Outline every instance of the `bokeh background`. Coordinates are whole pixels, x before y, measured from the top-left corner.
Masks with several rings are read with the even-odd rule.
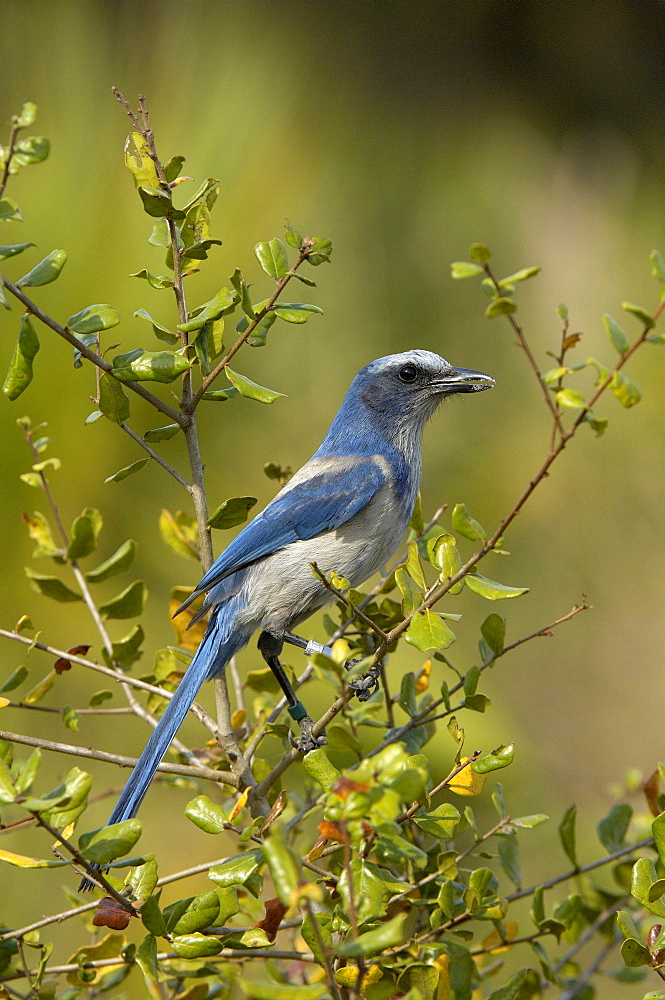
[[[319,286],[303,295],[326,310],[303,327],[275,325],[263,350],[244,349],[236,367],[254,380],[288,394],[269,408],[247,400],[203,406],[200,424],[211,508],[228,496],[253,494],[263,506],[275,490],[261,469],[267,460],[297,467],[315,450],[355,371],[376,356],[420,346],[496,376],[496,390],[448,405],[426,432],[423,487],[425,511],[462,500],[488,528],[510,508],[546,452],[550,428],[539,390],[505,323],[483,318],[485,300],[474,282],[452,282],[449,267],[476,239],[491,245],[499,274],[539,263],[543,274],[519,288],[519,319],[543,368],[560,338],[557,304],[568,304],[572,330],[584,333],[578,357],[614,358],[600,319],[607,310],[636,335],[638,324],[619,310],[624,298],[654,308],[659,294],[646,259],[653,246],[665,250],[663,3],[652,0],[520,0],[361,3],[269,0],[81,3],[3,0],[0,39],[0,118],[5,124],[26,99],[40,108],[34,131],[52,138],[51,159],[13,179],[7,192],[22,205],[25,222],[6,224],[2,242],[34,240],[42,253],[63,246],[70,257],[59,281],[34,293],[38,302],[60,320],[91,302],[110,302],[124,317],[107,342],[158,349],[145,324],[131,315],[141,306],[166,323],[175,321],[170,296],[128,276],[143,267],[163,274],[162,252],[145,244],[150,230],[121,155],[129,123],[110,93],[115,84],[132,100],[146,93],[162,159],[182,152],[187,175],[222,179],[212,232],[224,240],[201,275],[189,279],[189,304],[207,299],[239,265],[258,292],[271,285],[252,256],[254,243],[281,234],[284,216],[302,231],[334,240],[333,264],[311,271]],[[452,653],[465,669],[474,661],[479,624],[491,609],[506,614],[511,641],[563,614],[586,593],[594,609],[501,662],[481,687],[494,701],[488,715],[465,718],[469,748],[516,742],[516,763],[501,775],[513,815],[545,811],[554,820],[522,840],[526,883],[565,868],[554,828],[564,807],[579,804],[582,862],[600,854],[593,832],[629,767],[649,774],[663,753],[665,381],[663,347],[647,347],[630,368],[645,400],[628,412],[610,397],[599,408],[610,424],[601,440],[583,430],[509,532],[510,559],[493,558],[485,572],[531,592],[495,608],[469,594],[447,602],[464,615]],[[77,606],[56,605],[30,590],[22,566],[50,572],[48,560],[36,564],[19,513],[45,507],[40,496],[17,479],[31,464],[15,418],[45,420],[63,469],[51,478],[66,521],[90,505],[103,511],[102,556],[139,532],[142,544],[136,569],[151,590],[143,621],[147,634],[146,670],[155,651],[173,640],[165,609],[170,586],[197,582],[197,567],[164,547],[157,530],[158,511],[187,505],[176,484],[153,464],[119,485],[103,479],[143,454],[106,420],[84,427],[93,388],[91,372],[72,368],[70,349],[44,332],[34,382],[18,402],[0,401],[3,628],[28,612],[46,640],[61,646],[95,639],[92,626],[79,627]],[[147,733],[139,721],[83,720],[75,737],[54,716],[7,708],[2,727],[128,753],[139,752]],[[153,793],[142,815],[172,868],[209,856],[210,840],[181,818],[190,790]],[[9,890],[22,886],[12,917],[29,920],[46,884],[53,888],[46,912],[60,905],[59,876],[2,870],[0,881]],[[87,693],[103,685],[70,672],[51,695],[52,704],[86,705]],[[34,682],[51,668],[47,657],[3,643],[3,669],[27,662]],[[20,313],[0,315],[0,363],[8,365]],[[445,775],[455,750],[446,732],[428,746],[434,770]],[[140,432],[161,422],[132,398],[132,425]],[[44,854],[44,837],[32,834],[3,847]],[[98,791],[122,780],[112,768],[92,767]],[[423,657],[407,649],[391,670],[418,669]],[[43,780],[67,772],[73,760],[53,757]],[[182,444],[160,445],[168,459],[186,469]],[[6,264],[6,274],[17,278],[37,253]],[[309,690],[309,704],[323,708],[329,693],[319,685]],[[260,665],[252,647],[240,657],[243,671]],[[104,598],[117,591],[119,578],[104,585]],[[100,803],[93,816],[103,823],[108,804]],[[623,996],[641,995],[642,986],[627,986]],[[69,928],[58,939],[66,958]]]

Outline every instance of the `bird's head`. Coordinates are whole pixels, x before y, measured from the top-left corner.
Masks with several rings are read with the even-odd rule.
[[[478,371],[454,367],[441,357],[431,352],[422,350],[412,350],[404,353],[392,355],[375,360],[361,370],[354,381],[352,388],[368,407],[394,419],[413,417],[417,423],[424,423],[434,412],[443,399],[454,394],[476,392],[491,388],[495,383],[490,376]]]

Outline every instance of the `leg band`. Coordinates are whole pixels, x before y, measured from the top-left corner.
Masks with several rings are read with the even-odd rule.
[[[288,707],[288,712],[295,721],[299,721],[308,715],[304,705],[301,701],[297,701],[295,705]]]

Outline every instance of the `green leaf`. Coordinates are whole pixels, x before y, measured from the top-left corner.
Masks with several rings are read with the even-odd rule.
[[[125,143],[125,164],[132,174],[137,188],[141,185],[158,188],[159,184],[159,179],[154,161],[151,156],[149,147],[147,142],[141,133],[134,130],[128,137]]]
[[[159,906],[161,895],[161,889],[154,895],[148,894],[148,897],[141,909],[141,919],[145,928],[148,932],[157,936],[161,936],[167,933],[166,923],[164,916]]]
[[[549,820],[549,816],[542,814],[534,814],[531,815],[515,818],[511,820],[512,825],[520,828],[531,829]]]
[[[4,220],[8,221],[14,219],[18,221],[22,221],[22,215],[19,207],[13,199],[5,197],[5,198],[0,199],[0,220]]]
[[[92,694],[88,703],[91,708],[97,707],[101,705],[106,701],[112,699],[113,695],[111,691],[107,689],[102,689]]]
[[[500,284],[514,284],[528,279],[537,275],[541,270],[541,266],[530,266],[532,267],[523,268],[501,280]]]
[[[248,512],[257,504],[257,498],[251,497],[233,497],[223,502],[208,519],[207,523],[210,528],[223,529],[227,529],[243,523],[247,520]]]
[[[407,917],[407,913],[401,913],[391,919],[381,924],[376,928],[361,934],[357,938],[346,940],[339,948],[339,955],[347,957],[370,956],[385,951],[402,943],[404,938],[404,923]]]
[[[639,320],[640,320],[647,329],[652,329],[655,325],[655,318],[646,310],[640,306],[630,302],[625,301],[621,303],[621,308],[635,316]]]
[[[622,958],[627,967],[635,967],[647,965],[651,965],[651,955],[648,949],[640,942],[632,938],[623,941],[620,949]]]
[[[470,574],[465,577],[466,585],[475,593],[482,597],[491,600],[499,600],[513,598],[520,596],[528,592],[529,588],[513,588],[488,579],[478,574]]]
[[[317,961],[323,964],[325,960],[325,951],[332,952],[332,933],[329,925],[331,920],[327,914],[319,912],[304,917],[300,932],[305,942],[309,947]]]
[[[589,424],[595,433],[596,437],[600,437],[606,430],[608,423],[608,418],[594,418],[588,412],[585,416],[585,422]]]
[[[0,760],[0,801],[9,804],[14,802],[17,793],[9,769],[3,760]]]
[[[47,159],[50,151],[50,142],[48,138],[40,136],[33,136],[21,139],[15,144],[14,153],[11,160],[11,173],[18,167],[37,164]]]
[[[572,805],[567,810],[558,828],[559,834],[564,851],[575,868],[579,867],[578,866],[576,851],[576,842],[575,827],[577,811],[576,805]]]
[[[240,270],[237,267],[230,279],[231,283],[237,292],[239,297],[240,304],[243,311],[249,319],[255,319],[255,312],[251,300],[247,283],[244,279]]]
[[[273,310],[276,316],[290,323],[301,324],[307,322],[311,314],[323,314],[323,309],[315,305],[303,303],[287,303],[278,301],[274,304]]]
[[[108,864],[112,861],[127,854],[134,846],[140,837],[142,829],[141,822],[136,819],[130,819],[80,835],[79,840],[79,849],[83,857],[90,862],[103,865]]]
[[[219,179],[211,177],[207,177],[203,182],[192,197],[182,209],[187,213],[196,204],[204,204],[211,211],[219,193]]]
[[[217,804],[213,802],[205,795],[199,795],[190,801],[185,808],[185,814],[187,818],[203,831],[210,834],[220,834],[228,824],[228,820],[222,808]]]
[[[16,125],[20,128],[26,128],[30,126],[34,123],[36,117],[37,107],[33,102],[27,102],[22,105],[21,112],[16,116],[15,121]]]
[[[228,388],[230,389],[222,390],[206,391],[203,395],[203,399],[214,401],[225,401],[239,395],[238,390],[233,387]]]
[[[445,581],[456,575],[461,568],[462,562],[454,536],[445,532],[427,541],[427,546],[428,557],[433,565],[440,570],[440,580]],[[459,594],[464,586],[464,581],[460,580],[450,588],[451,595]]]
[[[452,514],[452,525],[454,530],[465,537],[474,541],[485,541],[487,537],[486,532],[482,525],[471,517],[465,504],[459,503],[455,505]]]
[[[652,832],[654,837],[656,849],[661,863],[665,865],[665,812],[661,812],[653,821],[652,826]]]
[[[350,912],[353,898],[356,908],[356,913],[359,923],[364,923],[381,915],[383,908],[383,900],[387,892],[385,884],[377,872],[377,866],[369,863],[360,858],[354,858],[350,864],[351,886],[349,884],[349,871],[344,868],[337,884],[337,890],[343,902],[346,912]]]
[[[136,661],[141,658],[142,654],[140,649],[145,637],[143,629],[141,625],[137,623],[127,635],[120,639],[112,642],[112,662],[118,662],[127,669]]]
[[[40,348],[38,336],[27,312],[21,317],[19,333],[15,349],[3,386],[3,392],[11,400],[18,398],[31,382],[33,377],[33,360]]]
[[[225,371],[229,380],[242,396],[264,403],[273,403],[276,399],[285,395],[285,394],[265,388],[255,383],[246,377],[235,372],[227,367]]]
[[[218,885],[225,887],[245,884],[250,877],[254,874],[263,860],[260,851],[251,851],[210,869],[208,877]]]
[[[288,259],[286,249],[282,241],[278,238],[274,238],[268,242],[260,242],[256,244],[254,251],[258,261],[265,273],[277,280],[284,278],[288,269]]]
[[[518,850],[518,843],[516,835],[501,836],[498,839],[498,853],[501,866],[508,877],[518,890],[521,888],[521,880]]]
[[[492,255],[490,250],[486,245],[479,243],[473,243],[470,247],[469,254],[473,260],[480,264],[486,263],[491,259]]]
[[[471,770],[478,774],[486,774],[510,765],[514,758],[514,746],[510,743],[509,745],[500,747],[491,753],[486,755],[470,764]]]
[[[428,813],[421,813],[414,815],[414,822],[427,833],[438,839],[446,841],[452,839],[457,825],[461,818],[459,811],[451,803],[444,803]]]
[[[148,593],[142,580],[136,580],[117,596],[99,605],[99,610],[103,618],[112,619],[122,619],[136,616],[141,614]]]
[[[168,927],[169,932],[179,935],[188,935],[214,925],[220,910],[220,900],[216,891],[212,890],[208,892],[200,894],[194,897],[174,925]]]
[[[31,588],[44,596],[46,596],[61,602],[72,602],[82,600],[82,596],[68,587],[63,581],[56,577],[46,576],[35,572],[26,566],[25,573],[29,579]]]
[[[178,325],[177,329],[183,332],[193,332],[200,329],[210,320],[216,320],[228,311],[232,311],[239,299],[238,293],[223,287],[214,297],[202,306],[195,317],[183,324]]]
[[[584,396],[581,392],[569,388],[565,388],[556,392],[555,398],[558,405],[565,408],[576,409],[583,409],[586,405],[586,401]]]
[[[174,207],[171,198],[170,193],[156,187],[139,185],[138,190],[139,195],[143,204],[144,211],[150,216],[154,218],[169,218],[175,220],[185,219],[185,212]]]
[[[74,520],[70,533],[67,550],[67,558],[71,560],[79,559],[90,555],[96,548],[98,535],[101,530],[103,522],[100,512],[94,508],[85,508],[81,515]]]
[[[68,318],[66,325],[75,333],[80,334],[89,334],[113,328],[120,322],[120,314],[108,304],[96,304],[89,306]]]
[[[635,864],[632,871],[631,892],[635,899],[658,917],[665,917],[665,903],[658,898],[652,900],[650,892],[652,885],[659,881],[654,863],[649,858],[640,858]]]
[[[284,219],[285,231],[285,239],[288,244],[295,249],[300,250],[303,240],[301,233],[293,228],[288,219]]]
[[[16,282],[17,286],[21,288],[26,287],[32,287],[45,285],[57,279],[66,261],[67,257],[65,250],[54,250],[43,259],[33,268]]]
[[[605,313],[603,316],[603,322],[611,342],[619,354],[623,355],[630,349],[630,341],[625,332],[610,314]]]
[[[143,436],[145,441],[150,441],[154,443],[159,443],[173,438],[181,429],[179,424],[175,423],[147,430]]]
[[[94,569],[89,571],[85,574],[87,580],[92,583],[99,583],[126,570],[132,563],[136,553],[136,543],[130,539],[125,542],[117,549],[115,553],[100,565]]]
[[[159,973],[157,963],[157,942],[154,934],[148,934],[140,943],[136,951],[136,962],[139,966],[145,977],[153,982],[159,982]]]
[[[140,269],[142,270],[130,274],[130,276],[140,278],[147,280],[151,287],[158,289],[173,288],[173,280],[165,276],[154,275],[145,269]]]
[[[140,348],[113,357],[113,376],[121,382],[144,381],[155,381],[165,383],[172,382],[189,369],[190,363],[185,356],[171,352],[147,352]]]
[[[610,385],[611,390],[622,406],[628,408],[638,403],[641,399],[641,393],[635,383],[620,371],[614,371]]]
[[[28,248],[35,245],[34,243],[29,242],[13,245],[0,245],[0,260],[3,260],[19,254]]]
[[[144,309],[138,309],[133,315],[139,318],[143,318],[149,321],[153,327],[153,331],[158,338],[163,341],[172,345],[179,343],[180,339],[177,334],[174,333],[162,324],[152,318],[150,314]]]
[[[330,762],[324,749],[318,748],[304,755],[303,760],[303,765],[308,775],[316,781],[324,791],[329,791],[331,788],[341,776],[341,772]]]
[[[106,373],[101,373],[100,380],[99,405],[102,412],[109,420],[118,424],[122,423],[128,419],[130,414],[129,401],[123,389],[116,379]]]
[[[534,1000],[541,995],[540,980],[540,975],[532,969],[523,969],[514,975],[505,986],[493,992],[488,996],[486,1000]]]
[[[328,987],[325,982],[306,985],[280,984],[268,981],[246,980],[239,977],[236,981],[244,996],[253,1000],[320,1000],[328,995]]]
[[[282,903],[287,906],[291,905],[292,895],[299,885],[301,880],[301,870],[300,859],[285,841],[281,827],[278,823],[273,823],[261,846],[262,852],[269,866],[276,892]]]
[[[464,261],[456,261],[451,264],[451,275],[453,279],[463,279],[476,276],[479,274],[485,273],[483,267],[476,263],[472,263]]]
[[[510,298],[506,296],[502,296],[493,300],[487,307],[484,314],[488,318],[493,318],[497,316],[511,314],[517,312],[517,304]]]
[[[598,838],[609,853],[613,853],[619,850],[623,845],[626,833],[632,817],[632,807],[626,803],[613,805],[607,816],[597,824]]]
[[[212,936],[207,936],[200,933],[193,933],[173,937],[171,942],[171,946],[174,952],[180,957],[186,959],[192,959],[210,956],[218,954],[223,949],[224,945],[220,939]]]
[[[167,182],[171,183],[179,176],[186,158],[181,155],[177,155],[170,158],[164,165],[164,174]]]
[[[504,646],[506,625],[505,620],[495,613],[491,613],[485,620],[481,626],[481,633],[490,650],[495,656],[499,656],[503,652]]]
[[[660,253],[656,248],[650,254],[649,258],[652,275],[660,282],[665,282],[665,261]]]
[[[150,459],[141,459],[121,469],[117,472],[104,480],[105,483],[114,482],[120,482],[132,475],[140,471],[147,463]]]
[[[23,795],[29,790],[37,776],[42,757],[41,750],[35,749],[22,766],[15,783],[16,792]]]
[[[455,635],[445,623],[440,615],[430,610],[416,613],[410,623],[405,636],[407,642],[423,652],[433,649],[447,649],[455,640]]]
[[[9,674],[9,675],[0,686],[0,694],[8,692],[13,690],[21,685],[29,675],[29,671],[27,667],[21,665]]]

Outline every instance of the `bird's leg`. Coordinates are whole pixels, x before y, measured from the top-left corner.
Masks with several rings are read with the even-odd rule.
[[[348,686],[356,693],[359,701],[363,702],[368,700],[378,687],[381,663],[374,666],[365,674],[350,681]],[[285,632],[282,637],[284,641],[304,650],[306,656],[316,653],[325,655],[329,658],[333,659],[333,652],[331,647],[316,642],[312,640],[307,640],[292,633]],[[344,666],[347,670],[359,663],[360,659],[347,660]]]
[[[279,658],[283,645],[283,638],[264,630],[259,636],[258,647],[260,652],[275,676],[287,700],[289,714],[299,725],[302,735],[300,739],[292,741],[297,749],[304,753],[326,744],[325,734],[314,736],[312,730],[314,724],[303,704],[298,698],[281,664]]]

